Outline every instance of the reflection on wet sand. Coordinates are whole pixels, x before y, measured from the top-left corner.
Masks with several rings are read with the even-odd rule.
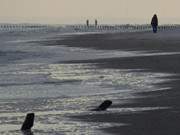
[[[161,129],[168,129],[167,126],[172,126],[166,121],[170,121],[175,128],[177,126],[173,123],[178,120],[178,116],[179,110],[173,108],[178,108],[179,104],[178,95],[171,90],[175,85],[168,83],[174,79],[178,79],[177,73],[179,73],[179,52],[176,51],[176,47],[168,46],[163,53],[164,47],[159,38],[154,40],[148,39],[144,40],[136,39],[136,37],[142,38],[142,33],[136,33],[132,39],[130,34],[124,36],[125,40],[122,41],[123,35],[101,35],[98,39],[102,45],[97,46],[97,35],[84,38],[84,42],[79,46],[93,46],[104,50],[84,49],[74,48],[74,43],[78,46],[80,42],[67,41],[73,45],[69,48],[59,47],[60,41],[55,45],[53,43],[48,46],[44,44],[21,42],[7,42],[1,49],[3,55],[0,60],[1,65],[0,70],[0,135],[19,135],[23,134],[20,130],[25,114],[31,112],[35,112],[36,116],[35,123],[31,133],[26,134],[44,135],[48,135],[52,134],[57,135],[61,134],[66,135],[76,135],[83,134],[92,135],[96,134],[101,135],[107,134],[99,129],[108,129],[108,132],[115,129],[117,133],[123,131],[127,130],[126,135],[131,131],[136,131],[136,134],[138,135],[136,128],[141,129],[145,124],[148,128],[158,123],[163,125]],[[105,100],[111,100],[114,104],[104,112],[94,112],[90,110],[96,107]],[[154,53],[145,52],[150,49],[154,45]],[[125,49],[134,51],[118,51],[118,49]],[[107,43],[105,39],[110,36],[111,37]],[[123,43],[130,41],[129,46]],[[146,38],[153,35],[145,34]],[[160,119],[162,116],[168,120]],[[171,51],[169,51],[169,47],[173,47]],[[168,58],[170,64],[166,64]],[[126,39],[129,35],[131,40]],[[157,47],[162,51],[155,50]],[[137,49],[139,45],[141,52]],[[73,61],[79,59],[82,61]],[[156,42],[161,43],[159,46]],[[17,40],[16,36],[13,40]],[[115,42],[113,38],[117,38]],[[148,45],[144,43],[148,41]],[[113,48],[114,44],[116,48]]]
[[[23,99],[8,100],[0,105],[1,111],[0,122],[5,124],[0,126],[0,133],[3,135],[7,134],[12,135],[19,134],[20,131],[16,131],[21,128],[19,128],[24,115],[24,112],[28,112],[32,111],[36,113],[37,116],[35,121],[35,125],[33,131],[35,135],[43,134],[43,135],[52,133],[73,134],[103,134],[105,133],[98,133],[98,129],[105,128],[109,128],[115,126],[122,126],[126,123],[105,123],[93,122],[85,123],[82,121],[73,121],[70,117],[77,115],[91,115],[98,114],[94,112],[88,111],[98,106],[99,103],[106,99],[112,100],[116,105],[116,101],[121,100],[121,104],[128,102],[133,102],[137,98],[141,98],[144,96],[137,96],[136,93],[142,92],[155,91],[159,91],[168,89],[167,87],[161,88],[151,84],[156,84],[168,81],[168,79],[163,79],[173,75],[171,74],[144,72],[140,70],[120,69],[98,68],[96,64],[87,63],[87,64],[78,63],[80,64],[51,64],[47,66],[44,65],[17,65],[18,69],[23,69],[17,71],[13,70],[9,70],[9,74],[16,76],[24,76],[31,75],[37,77],[37,76],[46,75],[46,79],[52,80],[57,83],[59,81],[64,81],[73,80],[78,83],[67,82],[66,84],[61,84],[61,88],[64,88],[63,94],[66,96],[62,97],[59,97],[56,91],[54,96],[48,98],[30,99],[26,99],[25,103]],[[114,108],[109,108],[107,112],[99,112],[99,114],[129,113],[128,112],[134,113],[153,110],[168,109],[168,107],[162,107],[146,107]],[[31,132],[23,133],[24,134],[34,134]],[[49,85],[51,84],[45,83],[43,85]],[[50,89],[51,94],[54,89]],[[11,126],[12,121],[15,124]],[[42,90],[40,94],[42,97]],[[73,90],[71,89],[73,84]],[[63,87],[65,85],[68,87]],[[27,67],[31,66],[31,68]],[[70,96],[74,95],[74,97]]]

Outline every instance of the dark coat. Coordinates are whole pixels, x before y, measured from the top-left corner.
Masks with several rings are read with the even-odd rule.
[[[154,26],[158,26],[158,19],[156,14],[155,14],[152,19],[151,21],[151,25]]]

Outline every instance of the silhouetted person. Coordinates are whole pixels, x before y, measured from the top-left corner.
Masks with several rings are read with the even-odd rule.
[[[156,33],[157,33],[158,23],[158,18],[156,14],[155,14],[152,19],[151,21],[151,25],[153,29],[153,32]]]
[[[95,21],[95,26],[99,25],[98,24],[97,18]]]
[[[34,120],[35,114],[34,113],[30,113],[28,114],[27,114],[24,122],[21,128],[21,131],[26,132],[31,132],[31,128],[32,128],[34,124]]]
[[[108,100],[105,100],[100,106],[92,110],[93,111],[104,111],[111,106],[112,102],[113,101]]]
[[[89,26],[89,20],[86,20],[86,24],[88,28]]]

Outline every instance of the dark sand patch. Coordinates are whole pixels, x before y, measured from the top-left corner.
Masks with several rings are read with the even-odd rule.
[[[63,37],[65,38],[60,37],[53,38],[46,40],[42,41],[38,41],[43,45],[51,46],[56,45],[64,45],[70,47],[79,47],[108,50],[117,50],[134,51],[138,51],[167,52],[175,52],[180,51],[180,36],[177,35],[179,34],[174,35],[172,31],[168,32],[162,32],[155,34],[147,32],[131,33],[124,33],[98,34],[81,35],[67,36]]]

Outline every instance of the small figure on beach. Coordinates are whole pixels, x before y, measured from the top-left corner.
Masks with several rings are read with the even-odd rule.
[[[103,103],[96,108],[94,109],[91,110],[93,111],[104,111],[112,105],[112,101],[108,100],[105,100]]]
[[[35,114],[34,113],[31,113],[27,114],[24,122],[21,128],[21,130],[24,134],[25,135],[33,135],[32,131],[31,133],[31,128],[32,128],[34,124],[34,120]]]
[[[95,19],[95,25],[97,28],[98,23],[97,19]]]
[[[153,29],[153,32],[156,33],[157,33],[158,23],[158,18],[156,14],[155,13],[151,21],[151,25]]]
[[[89,27],[89,20],[86,20],[86,26]]]

